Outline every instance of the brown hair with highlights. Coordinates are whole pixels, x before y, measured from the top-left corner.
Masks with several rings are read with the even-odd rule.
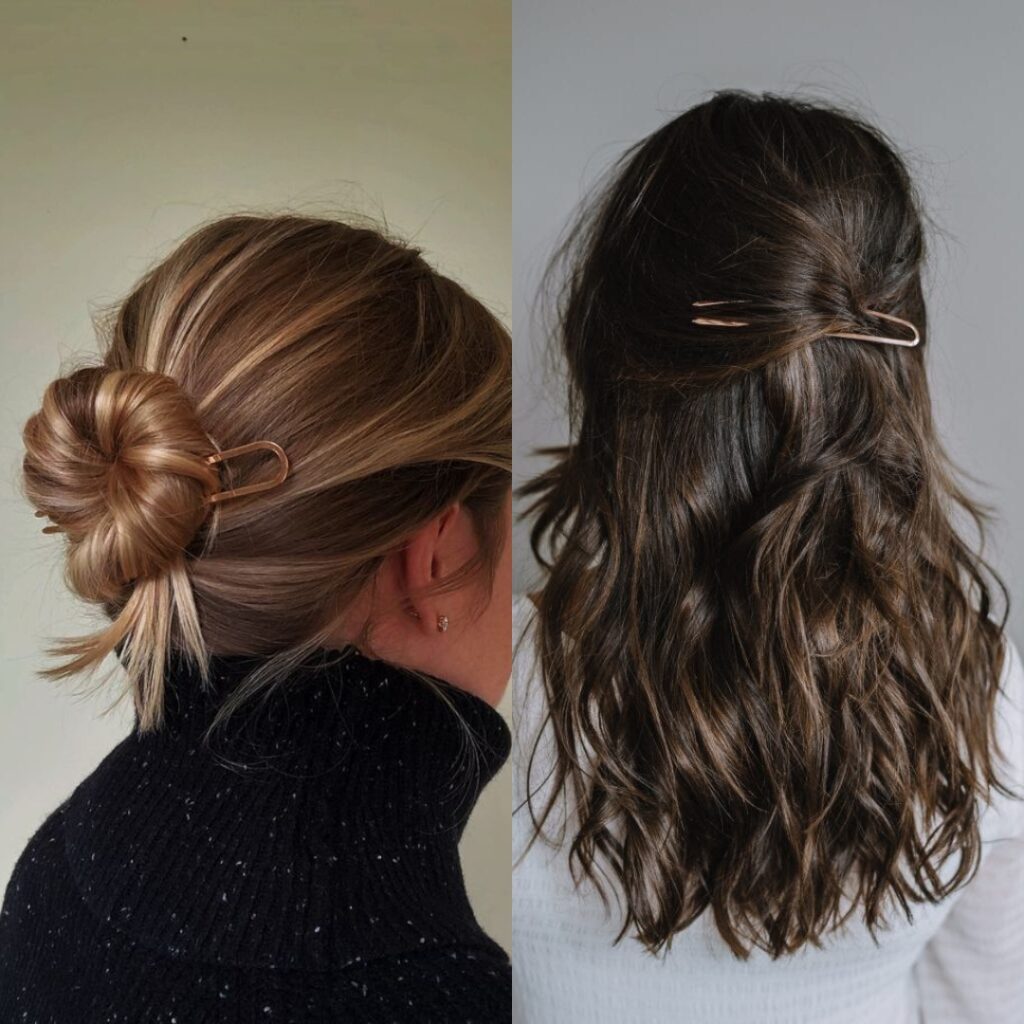
[[[182,652],[207,673],[209,654],[264,656],[228,704],[282,677],[309,654],[332,643],[338,617],[392,551],[452,503],[463,502],[480,534],[481,555],[438,584],[441,591],[493,575],[504,538],[502,521],[511,472],[511,352],[509,334],[492,313],[452,280],[430,267],[417,249],[368,226],[294,215],[234,215],[197,229],[146,275],[101,324],[102,359],[53,381],[24,429],[23,482],[26,496],[66,537],[67,581],[74,594],[101,607],[111,622],[93,635],[61,641],[50,652],[70,659],[42,673],[59,678],[94,669],[116,648],[122,655],[142,731],[159,726],[163,712],[163,671],[170,652]],[[264,438],[280,444],[291,463],[288,478],[272,490],[205,506],[209,494],[266,479],[278,463],[262,451],[210,466],[204,456]]]
[[[533,514],[532,545],[545,573],[537,604],[536,644],[554,750],[552,775],[539,781],[531,763],[530,808],[537,836],[554,841],[555,807],[573,808],[563,821],[573,875],[621,897],[622,930],[656,953],[706,910],[737,957],[757,946],[776,957],[816,943],[855,913],[877,931],[893,908],[909,917],[914,903],[939,901],[969,880],[980,859],[979,804],[1001,785],[993,715],[1004,655],[1005,589],[979,553],[989,512],[964,493],[935,433],[925,369],[927,334],[921,275],[925,251],[922,213],[905,165],[884,134],[858,117],[819,102],[722,92],[667,123],[627,152],[574,228],[554,264],[560,349],[568,369],[571,440],[547,452],[554,464],[522,488]],[[921,331],[922,345],[906,348],[828,337],[831,331],[879,333],[869,308],[910,320]],[[744,326],[694,324],[693,301],[742,301]],[[956,524],[974,522],[980,538],[972,546]]]

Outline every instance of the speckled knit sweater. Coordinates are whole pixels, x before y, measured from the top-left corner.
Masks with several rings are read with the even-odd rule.
[[[158,734],[130,734],[43,824],[17,863],[0,916],[0,1021],[33,1024],[338,1024],[342,1022],[502,1022],[511,1016],[510,970],[506,954],[478,926],[467,899],[456,845],[478,794],[508,756],[510,737],[502,717],[483,700],[446,686],[443,698],[411,674],[355,654],[346,660],[322,652],[263,700],[257,699],[231,717],[228,731],[204,747],[202,736],[225,692],[255,666],[251,658],[214,658],[215,691],[204,694],[195,671],[175,660],[169,668],[166,726]],[[477,740],[470,743],[459,716]]]

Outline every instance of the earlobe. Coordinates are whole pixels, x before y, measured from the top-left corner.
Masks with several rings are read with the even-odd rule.
[[[447,615],[438,613],[435,620],[437,632],[442,633],[448,632],[449,624],[449,620]],[[424,621],[424,617],[411,601],[407,603],[407,610],[410,616],[420,621]]]

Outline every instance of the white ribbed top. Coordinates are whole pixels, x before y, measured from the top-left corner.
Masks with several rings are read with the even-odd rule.
[[[528,599],[519,596],[514,603],[514,829],[513,924],[514,1020],[533,1024],[829,1024],[1019,1024],[1024,1018],[1024,802],[996,798],[982,815],[983,856],[979,872],[971,882],[939,906],[916,906],[912,924],[897,912],[876,946],[863,924],[849,926],[819,949],[807,948],[790,957],[774,961],[756,949],[747,961],[735,960],[706,915],[674,939],[671,952],[655,960],[632,938],[612,945],[620,924],[591,889],[573,890],[565,853],[538,842],[523,856],[532,832],[525,801],[527,765],[539,732],[541,740],[531,777],[536,801],[551,756],[550,737],[544,727],[544,693],[535,666],[531,623],[534,609]],[[1004,675],[998,725],[1014,782],[1024,791],[1024,665],[1012,643]]]

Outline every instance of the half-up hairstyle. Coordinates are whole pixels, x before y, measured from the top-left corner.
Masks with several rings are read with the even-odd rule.
[[[142,732],[162,722],[165,662],[173,651],[195,661],[207,680],[209,655],[262,655],[260,666],[233,694],[226,710],[332,641],[339,617],[389,554],[453,502],[464,503],[480,536],[480,555],[438,584],[449,591],[477,575],[492,579],[504,538],[502,520],[511,471],[511,349],[507,331],[485,306],[425,262],[418,250],[367,227],[310,217],[238,215],[214,221],[191,234],[100,322],[102,358],[53,382],[24,429],[23,487],[29,500],[66,540],[67,584],[76,595],[101,607],[111,622],[93,635],[59,641],[49,653],[70,659],[41,673],[56,678],[92,671],[115,649],[121,655]],[[274,441],[291,463],[286,481],[271,490],[209,504],[210,495],[272,477],[276,464],[262,451],[211,465],[206,456],[258,440]]]
[[[676,117],[626,153],[553,263],[560,349],[569,373],[570,444],[547,451],[553,466],[521,488],[533,515],[532,546],[545,574],[537,599],[536,646],[554,747],[553,774],[540,780],[533,760],[529,804],[537,836],[553,840],[555,806],[573,807],[561,824],[574,877],[620,897],[622,930],[656,953],[706,910],[737,957],[758,946],[775,957],[815,943],[856,913],[875,932],[893,908],[909,916],[914,903],[939,901],[970,878],[980,859],[979,801],[1001,790],[993,717],[1004,653],[1005,589],[979,554],[989,512],[964,494],[935,433],[926,377],[927,326],[921,279],[925,248],[920,207],[903,161],[880,130],[824,104],[729,91]],[[913,322],[923,339],[913,348],[831,337],[831,332],[892,333],[868,309]],[[694,302],[740,302],[733,325],[696,323]],[[980,534],[974,547],[957,530],[962,518]]]

